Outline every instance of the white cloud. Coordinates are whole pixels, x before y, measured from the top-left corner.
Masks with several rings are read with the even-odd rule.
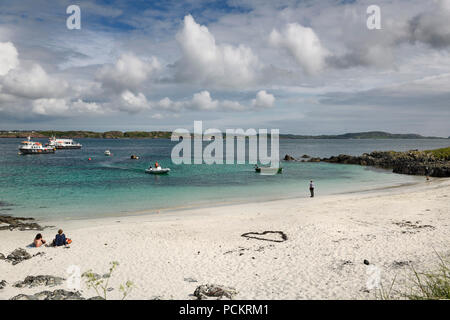
[[[308,74],[316,74],[324,68],[325,62],[325,58],[328,54],[326,49],[322,47],[320,40],[312,28],[304,27],[296,23],[291,23],[286,25],[285,29],[281,33],[274,29],[269,36],[269,43],[273,46],[286,50],[292,57],[294,57],[299,66]]]
[[[104,110],[101,105],[98,104],[93,102],[87,102],[83,101],[79,99],[71,103],[71,105],[70,109],[78,113],[85,113],[92,114],[96,113],[99,114],[104,113]]]
[[[68,85],[66,81],[53,76],[49,76],[45,70],[38,64],[34,64],[30,69],[23,67],[14,69],[7,74],[3,81],[3,92],[20,97],[31,99],[47,98],[52,97],[61,97],[66,92]]]
[[[0,42],[0,76],[4,76],[5,75],[12,69],[16,68],[19,64],[18,53],[14,45],[10,42]]]
[[[32,107],[31,111],[35,114],[49,116],[68,117],[78,113],[86,114],[87,113],[103,113],[101,106],[95,103],[91,103],[85,102],[80,99],[76,100],[78,101],[70,102],[66,101],[66,99],[45,98],[41,99],[37,99],[32,102]]]
[[[190,106],[195,109],[202,110],[212,110],[216,109],[219,104],[217,100],[212,100],[212,99],[209,92],[207,91],[201,91],[203,92],[196,93],[194,94],[191,103],[190,101]]]
[[[154,56],[148,61],[143,60],[131,53],[122,54],[117,60],[114,65],[104,65],[97,73],[97,79],[101,81],[105,86],[116,90],[135,89],[139,87],[144,81],[148,79],[150,75],[161,68],[160,64]]]
[[[210,111],[242,111],[249,110],[252,108],[269,108],[273,106],[275,99],[273,95],[268,93],[264,90],[259,91],[256,96],[256,98],[251,100],[251,105],[246,106],[237,101],[227,100],[217,100],[212,98],[210,92],[206,90],[193,94],[192,98],[187,100],[173,101],[168,96],[158,101],[151,101],[142,93],[136,94],[126,89],[120,96],[120,102],[117,106],[116,109],[130,113],[136,113],[148,110],[152,110],[158,113],[160,111],[169,111],[177,113],[186,109],[209,112]]]
[[[32,106],[32,112],[36,114],[43,115],[61,115],[68,114],[69,110],[69,107],[64,99],[56,99],[52,98],[50,99],[38,99],[33,101]]]
[[[146,109],[150,109],[150,105],[147,99],[143,93],[134,94],[134,93],[128,90],[125,90],[121,95],[121,99],[122,103],[120,105],[119,109],[130,113],[136,113],[142,111]]]
[[[182,58],[176,63],[177,71],[176,77],[180,81],[195,81],[199,83],[210,85],[218,85],[228,87],[235,87],[251,83],[255,81],[256,75],[261,66],[259,61],[250,48],[243,45],[236,46],[228,45],[217,45],[215,38],[209,31],[207,27],[196,23],[194,19],[190,14],[184,17],[184,23],[183,27],[175,37],[182,51]]]
[[[252,107],[257,108],[269,108],[273,107],[275,101],[275,97],[271,94],[268,93],[264,90],[262,90],[257,93],[256,97],[257,98],[252,100]]]

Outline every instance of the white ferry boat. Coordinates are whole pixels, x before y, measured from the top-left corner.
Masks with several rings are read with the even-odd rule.
[[[56,139],[55,137],[51,137],[50,139],[49,137],[49,146],[58,149],[79,149],[83,146],[81,144],[76,142],[71,139]]]
[[[19,147],[20,154],[45,154],[52,153],[56,152],[54,147],[46,146],[45,147],[39,142],[33,142],[29,136],[27,141],[23,141]]]

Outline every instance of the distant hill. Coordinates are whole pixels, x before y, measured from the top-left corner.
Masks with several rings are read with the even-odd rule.
[[[0,131],[0,138],[25,138],[29,136],[35,138],[47,138],[53,136],[60,138],[70,138],[74,139],[83,138],[118,139],[120,138],[125,139],[127,138],[132,139],[140,139],[144,138],[153,139],[161,138],[170,139],[171,135],[171,132],[161,131],[153,131],[149,132],[143,131],[132,131],[128,132],[116,131],[99,132],[87,131],[53,131]]]
[[[58,138],[71,138],[75,139],[80,138],[127,139],[170,139],[172,133],[168,131],[126,131],[128,132],[116,131],[99,132],[89,131],[54,131],[50,130],[42,131],[0,131],[0,138],[25,138],[29,136],[36,138],[45,138],[55,136]],[[280,139],[448,139],[441,137],[428,137],[417,134],[393,134],[381,131],[372,131],[368,132],[349,133],[338,135],[306,135],[280,134]]]
[[[316,135],[316,136],[285,134],[280,134],[280,138],[293,139],[447,139],[442,137],[436,137],[424,136],[417,134],[394,134],[381,131],[372,131],[368,132],[348,133],[337,135]]]

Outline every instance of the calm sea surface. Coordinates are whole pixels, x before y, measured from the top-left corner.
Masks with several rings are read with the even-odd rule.
[[[252,165],[176,165],[171,162],[170,153],[175,143],[168,140],[130,140],[78,139],[83,145],[82,150],[57,150],[55,154],[18,156],[18,146],[23,139],[0,139],[0,214],[6,214],[49,219],[79,218],[129,214],[140,210],[154,211],[167,208],[179,208],[223,203],[244,202],[291,197],[308,197],[308,183],[311,178],[315,181],[317,196],[397,185],[418,181],[424,178],[396,174],[383,170],[379,170],[353,165],[338,165],[319,163],[282,162],[283,174],[268,176],[256,174]],[[450,146],[449,140],[280,140],[280,157],[289,154],[296,157],[306,154],[317,157],[336,155],[341,153],[355,155],[376,150],[391,150],[430,149]],[[144,170],[156,161],[172,170],[168,176],[145,175]],[[130,154],[139,154],[140,160],[130,160]],[[103,154],[107,148],[114,154],[110,158]],[[44,143],[45,139],[34,139]]]

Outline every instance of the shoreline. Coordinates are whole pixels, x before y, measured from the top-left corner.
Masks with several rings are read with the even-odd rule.
[[[450,198],[450,179],[443,178],[419,184],[366,193],[331,195],[309,199],[299,198],[177,211],[143,215],[64,221],[42,232],[47,241],[51,241],[58,228],[62,228],[73,241],[69,248],[26,248],[36,231],[0,231],[2,238],[0,250],[5,256],[17,248],[24,248],[32,255],[41,252],[45,253],[15,265],[0,260],[1,280],[7,280],[7,286],[0,290],[0,299],[8,299],[20,293],[31,294],[45,290],[66,289],[66,284],[54,287],[14,288],[13,284],[29,275],[49,275],[67,278],[66,269],[74,264],[83,272],[90,269],[99,274],[106,272],[111,261],[118,261],[120,265],[111,280],[111,287],[116,288],[130,279],[137,285],[130,294],[129,299],[189,299],[197,286],[210,283],[234,287],[239,292],[235,299],[374,299],[376,291],[365,289],[369,270],[362,260],[367,259],[382,272],[382,283],[387,286],[396,274],[406,277],[410,264],[418,270],[430,270],[438,263],[434,250],[446,257],[450,254],[448,243],[450,239],[450,210],[448,205]],[[286,241],[278,242],[277,234],[269,234],[266,240],[257,240],[259,232],[281,230],[287,237]],[[95,296],[93,292],[82,285],[80,291],[85,298]],[[115,289],[108,295],[113,299],[120,299],[119,290]],[[241,235],[249,233],[254,236],[247,238]]]
[[[155,208],[156,209],[121,212],[112,212],[99,216],[92,217],[90,216],[72,217],[56,218],[50,218],[46,217],[40,218],[35,218],[35,222],[48,223],[63,223],[70,220],[81,221],[85,220],[87,221],[100,219],[112,219],[126,217],[152,216],[160,214],[171,213],[181,213],[188,211],[207,209],[211,209],[227,207],[231,207],[237,205],[249,205],[257,203],[268,203],[286,200],[305,199],[309,199],[309,195],[305,191],[304,195],[290,195],[284,196],[278,195],[273,198],[267,199],[260,201],[260,199],[253,199],[233,201],[226,201],[220,202],[214,201],[202,204],[195,204],[183,206]],[[400,188],[404,189],[409,188],[414,188],[414,186],[420,186],[423,181],[422,177],[417,177],[417,181],[413,182],[404,182],[393,185],[377,186],[369,187],[365,189],[357,190],[350,190],[339,192],[322,194],[315,196],[322,198],[343,195],[362,194],[360,195],[382,192],[387,192],[392,189],[396,189]],[[368,170],[381,171],[388,171],[391,173],[388,169],[376,168],[370,168],[369,166]],[[450,178],[433,178],[436,182],[440,180],[443,181],[450,180]]]

